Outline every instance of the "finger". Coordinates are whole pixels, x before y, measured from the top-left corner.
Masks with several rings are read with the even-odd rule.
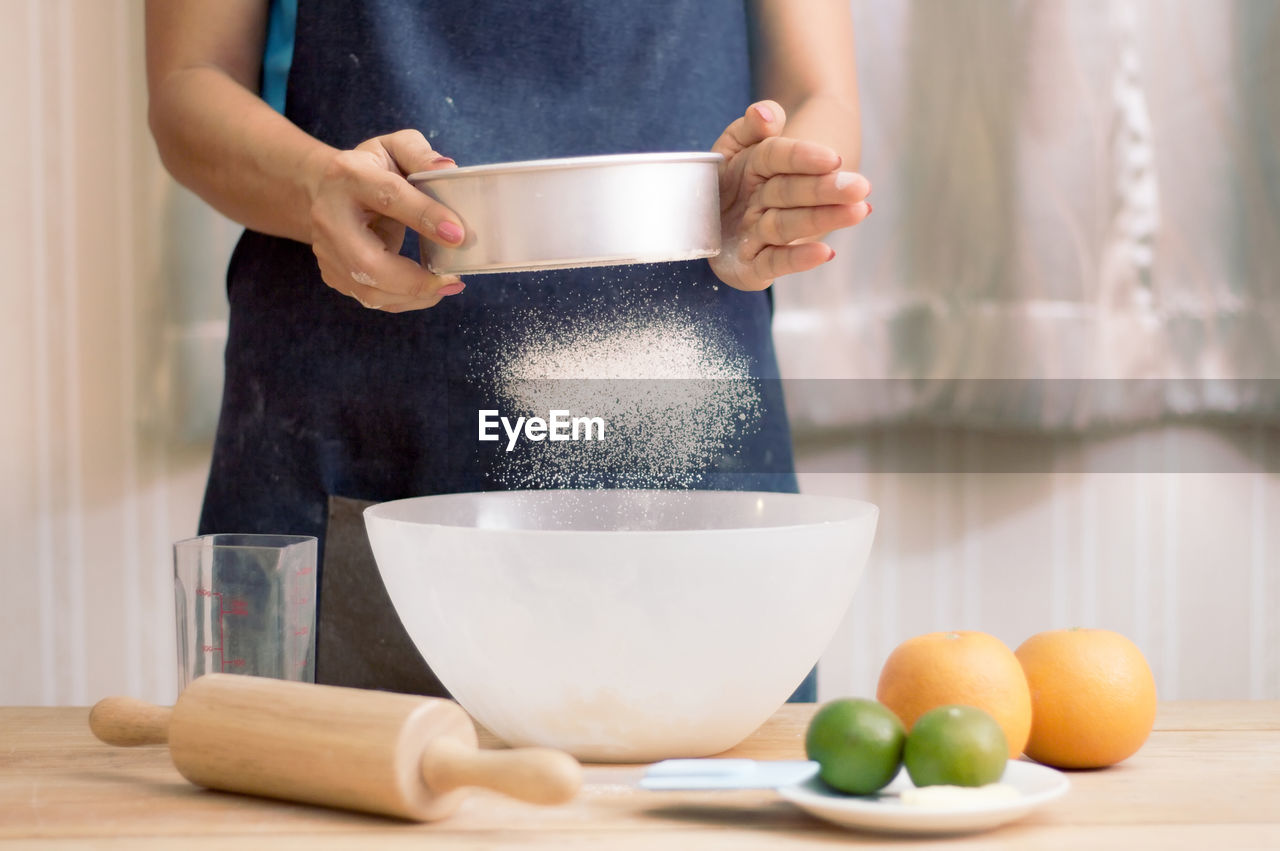
[[[466,286],[460,282],[440,288],[435,294],[424,298],[417,298],[391,293],[365,282],[375,279],[362,273],[352,273],[342,263],[317,256],[322,276],[326,284],[340,293],[353,299],[365,308],[393,312],[421,309],[434,306],[445,296],[459,292]]]
[[[456,163],[450,158],[436,151],[419,130],[405,129],[370,140],[370,142],[380,145],[391,160],[391,165],[403,175],[407,175],[417,172],[456,167]]]
[[[355,150],[342,152],[335,156],[331,167],[335,175],[346,187],[347,194],[368,211],[394,219],[429,239],[444,245],[456,245],[463,240],[464,230],[457,216],[445,206],[409,183],[403,176],[379,167],[366,151]]]
[[[813,269],[834,258],[835,252],[823,243],[813,242],[794,245],[776,245],[767,247],[757,254],[752,263],[752,271],[764,282],[771,282],[780,277]]]
[[[322,249],[317,249],[316,255],[319,268],[324,282],[330,287],[345,296],[352,298],[365,308],[393,311],[397,311],[405,307],[430,307],[440,299],[435,297],[428,299],[415,299],[382,291],[364,281],[373,280],[360,273],[353,274],[341,261],[336,260],[333,254]]]
[[[342,294],[352,298],[365,308],[395,313],[432,307],[448,296],[459,294],[465,289],[465,284],[460,281],[449,283],[439,289],[434,295],[419,298],[394,294],[362,282],[371,279],[358,273],[349,275],[346,270],[332,264],[321,263],[321,270],[327,284]]]
[[[387,294],[411,298],[435,298],[439,289],[459,280],[454,276],[437,276],[418,264],[398,254],[398,247],[385,244],[374,231],[367,227],[352,213],[330,219],[320,219],[321,236],[312,247],[319,260],[337,269],[345,269],[354,283],[382,290]],[[345,292],[339,282],[330,283]]]
[[[870,193],[871,187],[869,181],[863,176],[853,172],[839,171],[818,176],[785,174],[772,177],[762,185],[752,203],[761,208],[784,208],[861,203]]]
[[[348,269],[351,280],[358,284],[378,290],[386,297],[378,301],[379,306],[414,299],[436,299],[442,289],[461,280],[455,276],[437,276],[413,261],[394,253],[380,250],[374,251],[365,249],[356,251],[351,258],[338,261]]]
[[[773,245],[786,245],[797,240],[819,237],[836,230],[859,224],[869,212],[865,202],[854,205],[832,205],[813,207],[771,208],[762,215],[754,230],[757,238],[763,243]]]
[[[712,152],[724,154],[726,159],[767,138],[779,135],[785,126],[786,120],[785,110],[776,101],[764,100],[752,104],[743,115],[730,124],[712,147]]]
[[[386,251],[397,253],[403,244],[406,230],[405,226],[394,220],[383,216],[377,216],[366,227],[379,239]],[[352,275],[345,265],[335,259],[332,263],[342,267],[336,271],[333,283],[340,292],[355,297],[355,293],[347,292]],[[370,298],[366,297],[359,299],[364,306],[371,307]],[[381,299],[374,299],[380,308],[384,306]],[[358,222],[354,222],[349,226],[358,227]],[[322,272],[326,271],[322,266]]]
[[[400,313],[431,308],[436,306],[447,297],[460,294],[465,288],[465,284],[459,282],[442,289],[436,296],[428,299],[408,299],[403,301],[379,299],[376,294],[379,290],[369,295],[370,303],[360,302],[367,308],[389,313]]]
[[[443,299],[443,295],[425,299],[397,296],[367,285],[350,283],[344,293],[352,298],[366,309],[394,313],[433,307]]]
[[[764,179],[783,174],[804,174],[819,175],[835,171],[843,163],[840,155],[830,148],[814,142],[783,137],[773,137],[762,141],[747,155],[750,159],[748,167],[752,173]]]

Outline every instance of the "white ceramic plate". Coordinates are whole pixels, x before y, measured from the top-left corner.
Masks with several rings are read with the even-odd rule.
[[[941,807],[905,806],[900,799],[900,791],[913,785],[903,769],[891,784],[874,796],[857,797],[844,795],[826,786],[816,777],[802,784],[778,789],[779,794],[816,817],[844,827],[888,833],[909,834],[953,834],[977,832],[994,828],[1022,817],[1035,808],[1064,794],[1070,785],[1066,777],[1054,769],[1030,762],[1010,761],[1001,782],[1015,788],[1020,794],[1016,799],[967,804],[963,807]]]

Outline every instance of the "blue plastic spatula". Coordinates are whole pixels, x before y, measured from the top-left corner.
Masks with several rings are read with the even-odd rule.
[[[711,759],[672,759],[658,762],[650,766],[640,783],[640,787],[651,790],[745,789],[766,789],[790,786],[805,782],[817,774],[820,765],[814,761],[758,761],[746,759]]]

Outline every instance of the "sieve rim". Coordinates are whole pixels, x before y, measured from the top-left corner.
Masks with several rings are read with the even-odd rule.
[[[725,160],[721,154],[706,152],[664,152],[659,153],[599,155],[484,164],[410,173],[406,179],[413,184],[465,178],[476,175],[495,175],[555,170],[575,170],[604,167],[677,163],[720,164]]]

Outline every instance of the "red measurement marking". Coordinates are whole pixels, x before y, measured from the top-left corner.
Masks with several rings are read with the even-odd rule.
[[[313,568],[307,567],[308,568],[303,568],[296,571],[295,574],[300,576],[305,575],[311,574],[313,572]]]
[[[210,589],[198,588],[196,592],[198,597],[218,598],[218,645],[202,645],[202,652],[207,653],[217,652],[220,656],[220,663],[219,670],[225,668],[225,662],[221,659],[223,651],[224,640],[222,626],[222,607],[221,594],[213,592]]]
[[[242,598],[231,598],[231,609],[223,608],[223,594],[202,588],[198,588],[196,594],[201,597],[218,598],[218,645],[202,645],[202,652],[208,653],[217,652],[220,657],[219,669],[224,670],[228,667],[243,667],[247,664],[245,658],[227,660],[224,655],[225,633],[224,616],[229,615],[245,616],[249,614],[248,601]]]
[[[296,636],[306,636],[309,632],[309,627],[302,627],[294,630],[293,634]]]

